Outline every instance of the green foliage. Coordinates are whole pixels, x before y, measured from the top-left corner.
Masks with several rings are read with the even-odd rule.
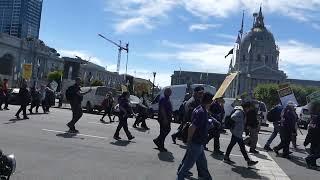
[[[102,81],[98,80],[94,80],[91,84],[91,86],[103,86],[104,85]]]
[[[269,108],[270,108],[278,104],[279,103],[279,99],[277,89],[278,91],[278,85],[276,84],[261,84],[257,86],[254,91],[254,95],[256,99],[261,101],[265,102],[268,107]]]
[[[53,80],[57,82],[60,82],[61,78],[63,74],[62,71],[52,71],[54,72],[49,72],[47,76],[47,77],[49,81],[53,81]]]
[[[256,99],[261,101],[265,102],[268,107],[269,108],[270,108],[278,104],[280,101],[278,94],[278,92],[277,92],[279,88],[277,84],[260,84],[255,88],[254,93]],[[307,103],[306,100],[306,96],[307,96],[312,93],[320,90],[320,88],[314,87],[306,87],[294,85],[289,86],[291,87],[294,93],[299,105],[304,105]]]

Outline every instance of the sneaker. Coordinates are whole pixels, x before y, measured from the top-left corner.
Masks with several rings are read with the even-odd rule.
[[[249,166],[253,166],[257,164],[259,162],[257,161],[253,161],[251,160],[247,162],[248,167]]]
[[[3,109],[5,110],[10,110],[10,109],[6,107],[6,108]]]
[[[277,150],[275,149],[277,148],[273,148],[273,151],[278,155],[279,155],[279,151]]]
[[[134,139],[136,137],[133,136],[132,136],[128,137],[128,139],[129,141]]]
[[[22,118],[25,119],[29,119],[29,117],[25,116],[27,117]]]
[[[163,147],[163,148],[158,149],[161,151],[159,152],[168,152],[168,150],[167,149]]]
[[[271,149],[270,146],[265,145],[264,148],[266,151],[272,151],[272,147]]]
[[[68,133],[69,132],[70,133],[74,133],[75,134],[80,132],[76,129],[69,129]]]
[[[102,119],[100,119],[101,124],[102,123],[104,123],[106,122]]]
[[[114,139],[117,140],[121,140],[121,137],[117,136],[113,136]]]
[[[20,119],[20,116],[19,115],[15,115],[16,118],[19,119]]]
[[[259,154],[259,151],[258,151],[254,149],[250,149],[250,151],[248,152],[255,154]]]
[[[176,136],[175,135],[171,135],[173,143],[174,144],[176,144]]]
[[[224,157],[223,161],[228,164],[235,164],[235,162],[229,159],[231,158],[227,157]]]

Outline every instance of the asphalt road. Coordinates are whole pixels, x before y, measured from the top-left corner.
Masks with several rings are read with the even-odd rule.
[[[157,122],[151,119],[147,121],[150,131],[144,131],[132,128],[129,129],[136,138],[132,142],[124,141],[115,141],[112,137],[118,122],[106,125],[99,122],[100,116],[86,113],[76,126],[80,130],[80,134],[74,135],[64,132],[68,129],[65,124],[71,119],[71,111],[66,109],[51,109],[51,114],[42,114],[30,115],[30,120],[15,120],[14,115],[18,107],[11,106],[9,111],[0,111],[0,148],[7,153],[15,153],[17,160],[17,173],[11,178],[14,180],[76,180],[86,180],[90,179],[99,180],[172,180],[176,178],[176,174],[177,168],[185,152],[185,145],[178,141],[177,145],[173,144],[169,136],[166,142],[167,148],[170,152],[166,153],[160,153],[155,147],[152,141],[159,133],[159,127]],[[259,160],[260,163],[254,168],[247,168],[246,164],[237,145],[232,152],[231,159],[235,161],[237,165],[229,165],[222,162],[220,157],[212,156],[210,151],[206,152],[207,154],[208,165],[212,176],[218,180],[259,179],[270,179],[312,180],[319,179],[320,172],[312,170],[306,169],[304,159],[306,153],[302,146],[303,136],[299,134],[298,138],[299,150],[293,150],[293,159],[289,160],[278,157],[272,152],[263,152],[259,155],[255,155],[249,154],[251,158]],[[259,137],[259,144],[263,146],[270,134],[273,128],[263,128]],[[230,133],[221,135],[221,148],[224,152],[230,140],[230,139]],[[197,175],[196,168],[193,168],[194,175],[193,179],[197,179]],[[124,132],[121,131],[120,136],[124,139],[126,139]],[[175,123],[172,128],[172,132],[176,129],[177,125]],[[279,139],[276,139],[272,145],[279,143]],[[132,127],[133,119],[129,120],[130,127]],[[214,147],[210,141],[209,150]],[[307,132],[303,130],[304,135]]]

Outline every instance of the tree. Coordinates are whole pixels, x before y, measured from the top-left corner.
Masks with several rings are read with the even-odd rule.
[[[54,72],[49,72],[47,76],[47,77],[49,81],[53,81],[53,80],[57,82],[60,82],[61,78],[63,74],[62,71],[52,71]]]
[[[91,86],[103,86],[104,85],[102,81],[98,80],[94,80],[91,84]]]
[[[254,91],[254,95],[257,100],[262,101],[266,104],[268,108],[271,108],[276,105],[279,104],[280,101],[277,90],[278,90],[278,85],[276,84],[261,84],[257,86]]]

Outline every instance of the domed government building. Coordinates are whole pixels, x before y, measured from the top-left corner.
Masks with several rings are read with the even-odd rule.
[[[287,75],[279,69],[279,48],[276,44],[274,36],[266,27],[264,23],[264,18],[261,6],[259,13],[253,13],[254,19],[253,26],[248,33],[243,34],[243,23],[237,39],[236,46],[228,53],[233,55],[229,68],[228,73],[234,73],[236,75],[226,92],[225,96],[230,97],[235,97],[246,92],[250,95],[256,86],[260,84],[274,83],[278,84],[283,83],[288,83],[306,86],[316,86],[320,87],[320,81],[315,81],[291,79],[287,79]],[[179,84],[198,83],[209,84],[219,88],[228,74],[207,73],[200,72],[174,71],[171,83],[172,85]]]

